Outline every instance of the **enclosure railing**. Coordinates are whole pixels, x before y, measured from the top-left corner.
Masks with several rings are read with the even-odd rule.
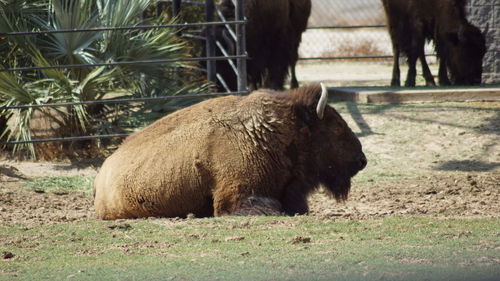
[[[186,0],[161,0],[157,3],[157,14],[161,13],[163,2],[172,2],[172,15],[177,16],[181,10],[181,3],[205,6],[205,22],[171,24],[155,25],[144,25],[113,27],[87,28],[77,29],[28,31],[20,32],[0,33],[0,37],[19,36],[29,36],[43,34],[88,32],[119,30],[144,30],[162,28],[180,28],[184,30],[196,27],[205,27],[207,31],[205,36],[195,35],[182,35],[188,37],[204,40],[206,45],[206,52],[204,57],[199,57],[179,59],[165,59],[110,62],[87,64],[73,64],[46,66],[26,66],[6,68],[0,68],[0,72],[8,72],[31,71],[51,69],[63,69],[108,66],[115,66],[147,64],[162,64],[176,62],[196,62],[207,61],[207,69],[195,68],[207,74],[207,80],[215,83],[217,78],[225,87],[227,92],[214,92],[191,95],[167,96],[156,96],[135,98],[113,99],[107,99],[87,101],[35,104],[1,106],[0,111],[10,109],[74,106],[78,105],[111,104],[142,102],[189,98],[206,98],[225,95],[240,95],[247,94],[246,67],[245,28],[246,20],[244,14],[245,0],[232,0],[236,8],[236,16],[234,20],[226,20],[216,8],[213,0],[207,0],[203,2]],[[10,145],[49,142],[60,142],[121,137],[125,137],[130,134],[104,134],[100,135],[93,135],[36,139],[17,141],[0,141],[0,145]],[[222,77],[217,74],[215,61],[226,60],[232,65],[237,77],[238,91],[231,91]],[[225,26],[232,35],[237,47],[236,54],[232,55],[215,39],[214,30],[215,26]],[[223,52],[223,56],[215,56],[215,45]],[[215,20],[214,15],[216,11],[219,16],[220,20]],[[236,26],[236,31],[232,30],[231,25]]]

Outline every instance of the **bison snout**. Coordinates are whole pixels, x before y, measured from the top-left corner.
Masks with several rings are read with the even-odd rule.
[[[364,153],[361,153],[361,154],[355,162],[357,172],[363,170],[366,166],[367,163],[368,165],[368,160],[366,160],[366,157]]]
[[[367,164],[367,160],[364,154],[362,152],[362,154],[350,161],[347,167],[348,167],[348,169],[350,176],[354,176],[355,175],[360,171],[365,168]]]
[[[361,170],[365,168],[367,164],[367,160],[365,155],[364,154],[363,152],[360,157],[359,157],[357,161],[359,170]]]

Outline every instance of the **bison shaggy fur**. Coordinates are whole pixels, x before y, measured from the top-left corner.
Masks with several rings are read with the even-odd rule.
[[[436,85],[426,61],[424,51],[425,40],[430,40],[434,41],[438,57],[440,61],[439,70],[439,84],[444,85],[473,85],[481,83],[482,67],[482,61],[486,51],[484,36],[479,29],[468,22],[465,13],[465,0],[382,0],[386,14],[389,31],[393,45],[394,63],[391,86],[400,86],[399,53],[407,54],[409,68],[405,84],[405,86],[415,86],[416,68],[416,62],[419,58],[422,65],[423,75],[427,85]]]
[[[290,215],[308,213],[307,196],[321,184],[337,199],[342,200],[347,198],[350,187],[350,179],[367,164],[358,139],[335,109],[326,104],[326,88],[317,86],[304,87],[285,92],[266,90],[256,91],[246,96],[228,96],[211,99],[175,112],[157,121],[127,138],[115,152],[105,161],[94,182],[95,209],[99,218],[106,219],[131,218],[155,216],[166,217],[184,217],[191,212],[197,217],[216,216],[232,214],[278,213],[283,212]]]

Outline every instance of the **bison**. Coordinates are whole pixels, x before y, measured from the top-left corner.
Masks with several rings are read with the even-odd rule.
[[[125,139],[121,145],[104,163],[94,181],[94,203],[97,216],[102,219],[132,218],[153,216],[166,217],[184,217],[191,212],[197,217],[255,214],[304,214],[308,212],[307,196],[322,184],[338,201],[347,199],[351,184],[351,178],[367,164],[360,141],[335,109],[327,105],[327,91],[324,86],[314,85],[283,92],[268,90],[255,91],[247,96],[228,96],[211,99],[175,112],[157,121]]]
[[[290,67],[291,77],[291,88],[298,88],[298,82],[296,77],[295,68],[298,58],[298,48],[300,44],[302,35],[306,28],[311,11],[311,0],[250,0],[245,3],[247,21],[246,28],[246,46],[248,55],[247,70],[249,85],[252,90],[262,87],[278,90],[282,90]],[[217,71],[223,77],[231,91],[237,89],[237,80],[234,71],[227,61],[218,61],[216,65]],[[231,54],[235,53],[236,48],[233,40],[224,26],[217,26],[215,32],[215,37]],[[218,7],[226,18],[233,19],[235,10],[232,0],[220,0]],[[219,83],[218,88],[223,91],[223,85]],[[222,55],[219,49],[217,55]]]
[[[409,65],[405,86],[415,87],[416,69],[416,60],[420,59],[424,78],[427,86],[435,85],[434,79],[425,59],[424,46],[426,40],[434,40],[437,56],[440,61],[438,74],[440,85],[473,85],[481,83],[482,67],[482,61],[486,50],[484,37],[480,30],[468,22],[465,15],[465,0],[382,0],[386,14],[389,32],[392,41],[394,58],[391,86],[400,86],[400,80],[399,57],[401,52],[407,56]],[[448,71],[450,75],[451,81],[448,77]]]

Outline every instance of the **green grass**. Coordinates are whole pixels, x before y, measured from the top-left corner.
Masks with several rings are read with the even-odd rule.
[[[34,179],[28,182],[24,186],[25,188],[32,189],[41,192],[55,192],[59,191],[74,192],[84,192],[90,194],[92,190],[93,177],[75,176],[65,176],[61,177],[43,177]]]
[[[499,218],[469,219],[440,219],[425,217],[393,217],[380,220],[356,221],[338,221],[313,217],[228,217],[174,221],[161,219],[105,222],[92,221],[27,228],[23,226],[0,226],[1,250],[12,252],[16,257],[0,261],[0,280],[55,280],[70,279],[85,280],[361,280],[491,280],[500,274],[499,262],[500,254],[498,250],[500,222]]]

